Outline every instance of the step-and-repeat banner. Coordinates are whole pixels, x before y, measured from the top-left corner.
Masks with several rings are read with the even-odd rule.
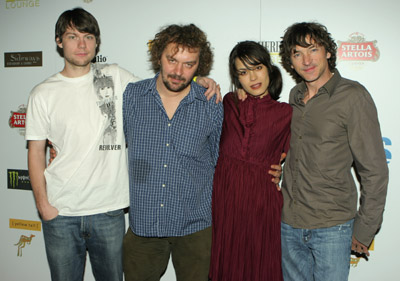
[[[285,29],[296,21],[317,21],[327,26],[338,45],[338,68],[344,77],[361,82],[371,93],[378,109],[386,155],[390,171],[390,182],[383,227],[374,242],[369,261],[355,258],[351,261],[350,280],[398,280],[399,259],[397,245],[397,237],[400,230],[398,219],[400,208],[398,203],[400,181],[398,155],[400,142],[399,119],[400,92],[397,87],[398,77],[398,49],[400,42],[398,29],[400,25],[400,2],[396,0],[369,1],[361,0],[314,1],[308,0],[299,1],[289,0],[276,1],[266,0],[211,0],[195,1],[173,0],[166,1],[134,0],[103,1],[99,0],[0,0],[0,129],[1,133],[0,160],[0,263],[1,281],[51,280],[45,254],[41,222],[36,211],[27,170],[27,150],[24,135],[27,98],[32,87],[63,68],[63,59],[57,54],[54,39],[54,28],[57,18],[65,10],[80,6],[92,13],[100,23],[102,42],[100,51],[96,58],[98,62],[116,63],[142,78],[153,77],[147,54],[147,43],[162,26],[174,23],[194,23],[206,32],[214,50],[215,58],[211,76],[220,84],[224,93],[229,92],[228,56],[235,43],[244,40],[255,40],[268,47],[275,62],[279,63],[279,41]],[[295,84],[281,67],[284,77],[284,87],[281,101],[287,101],[290,88]],[[171,263],[162,281],[175,280]],[[94,280],[88,261],[85,280]]]

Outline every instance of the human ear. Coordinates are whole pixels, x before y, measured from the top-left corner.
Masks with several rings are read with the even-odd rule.
[[[63,48],[62,41],[58,36],[56,39],[56,43],[59,48]]]

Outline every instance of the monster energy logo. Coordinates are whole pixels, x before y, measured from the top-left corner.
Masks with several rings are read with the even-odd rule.
[[[8,188],[10,189],[14,189],[31,190],[31,186],[30,181],[29,174],[27,170],[7,170],[8,174]]]
[[[20,174],[16,171],[10,171],[8,172],[9,176],[9,181],[12,188],[16,188],[18,185],[18,174]]]

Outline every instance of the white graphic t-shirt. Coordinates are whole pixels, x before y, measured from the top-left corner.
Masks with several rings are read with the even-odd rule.
[[[92,64],[90,72],[82,77],[74,78],[68,78],[58,73],[54,75],[35,87],[30,94],[27,111],[26,130],[25,140],[38,140],[49,139],[52,143],[57,152],[57,156],[45,172],[47,187],[47,193],[50,204],[58,209],[60,215],[75,216],[96,214],[127,207],[129,203],[129,197],[126,146],[123,132],[122,105],[122,95],[128,83],[140,80],[127,71],[115,65]]]

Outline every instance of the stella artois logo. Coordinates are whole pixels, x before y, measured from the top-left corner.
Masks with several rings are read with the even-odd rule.
[[[338,59],[344,61],[372,61],[374,62],[378,60],[380,55],[379,51],[376,45],[377,41],[376,40],[372,41],[366,41],[364,35],[360,33],[357,32],[350,34],[348,41],[344,42],[338,40]]]
[[[22,136],[23,135],[25,134],[25,130],[26,110],[26,106],[24,105],[20,105],[17,111],[11,111],[11,115],[9,119],[9,124],[10,128],[17,128]]]

